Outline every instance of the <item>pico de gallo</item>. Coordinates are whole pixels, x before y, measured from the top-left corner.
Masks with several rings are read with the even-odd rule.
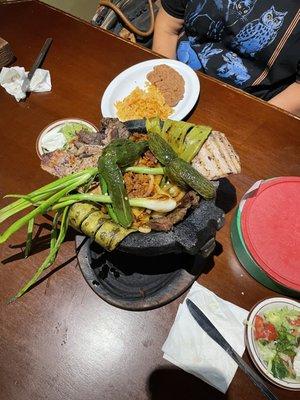
[[[284,307],[280,309],[269,310],[260,315],[256,315],[254,322],[254,337],[260,357],[265,364],[268,370],[275,378],[300,382],[300,311],[294,308]]]

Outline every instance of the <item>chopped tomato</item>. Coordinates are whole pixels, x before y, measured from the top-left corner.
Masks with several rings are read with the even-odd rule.
[[[276,329],[274,325],[270,323],[266,323],[265,325],[265,329],[264,331],[266,336],[266,340],[271,341],[276,340],[278,336]]]
[[[260,339],[264,339],[268,341],[272,341],[277,339],[278,335],[275,327],[273,324],[265,322],[263,318],[261,316],[257,315],[255,318],[254,325],[254,330],[255,338],[256,340]]]
[[[258,315],[255,316],[254,327],[255,339],[257,340],[263,338],[264,338],[263,332],[264,330],[264,322],[262,317]]]

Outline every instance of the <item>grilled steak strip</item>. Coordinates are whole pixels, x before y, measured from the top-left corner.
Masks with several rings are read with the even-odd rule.
[[[187,213],[190,208],[194,208],[198,205],[200,198],[194,191],[188,191],[185,195],[175,210],[171,212],[167,215],[163,217],[155,219],[151,219],[149,223],[151,229],[157,231],[168,231],[177,223],[184,219]]]
[[[102,147],[107,145],[113,140],[117,138],[128,138],[130,134],[128,130],[124,124],[116,118],[103,118],[101,121],[99,132],[99,136],[101,143]]]

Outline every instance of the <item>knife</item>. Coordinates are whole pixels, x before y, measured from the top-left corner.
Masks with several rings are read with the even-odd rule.
[[[21,88],[23,92],[27,92],[29,88],[30,82],[36,70],[42,63],[50,47],[53,40],[52,38],[47,38],[31,69],[24,81]]]
[[[262,379],[238,354],[230,345],[211,322],[201,310],[189,299],[187,299],[186,302],[188,308],[191,314],[198,324],[218,345],[222,347],[231,358],[235,361],[245,374],[249,376],[252,381],[261,391],[267,399],[274,400],[279,400],[269,389]]]

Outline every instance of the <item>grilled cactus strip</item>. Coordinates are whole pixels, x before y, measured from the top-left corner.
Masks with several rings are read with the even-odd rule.
[[[166,140],[167,140],[166,135],[167,137],[167,133],[171,127],[174,121],[167,119],[166,121],[165,119],[161,132],[161,136]]]
[[[163,137],[170,145],[175,152],[181,157],[186,147],[185,140],[188,130],[195,126],[193,124],[182,121],[172,121],[168,130],[166,130],[164,135]]]
[[[131,164],[145,151],[148,146],[148,143],[144,141],[135,143],[127,139],[116,139],[106,147],[98,161],[98,168],[99,176],[103,178],[107,185],[109,194],[111,198],[113,210],[119,224],[126,228],[130,227],[133,221],[133,218],[122,174],[120,167],[124,167]]]
[[[161,121],[158,117],[154,117],[146,120],[146,129],[148,133],[151,132],[158,133],[156,134],[161,134]],[[165,122],[169,121],[171,120],[167,120]]]
[[[200,150],[200,149],[210,134],[212,130],[210,127],[206,126],[196,125],[188,132],[185,138],[185,147],[184,151],[180,154],[180,158],[190,163]]]
[[[179,121],[165,120],[163,124],[158,118],[153,118],[146,121],[146,126],[148,133],[157,133],[168,143],[178,156],[188,162],[191,162],[193,158],[197,155],[200,149],[212,130],[209,126],[191,124],[183,121]]]
[[[214,185],[193,168],[189,163],[179,158],[166,141],[156,133],[149,133],[149,145],[150,149],[158,160],[165,165],[165,173],[169,178],[180,186],[185,188],[188,185],[203,197],[209,199],[215,197],[216,191]]]

